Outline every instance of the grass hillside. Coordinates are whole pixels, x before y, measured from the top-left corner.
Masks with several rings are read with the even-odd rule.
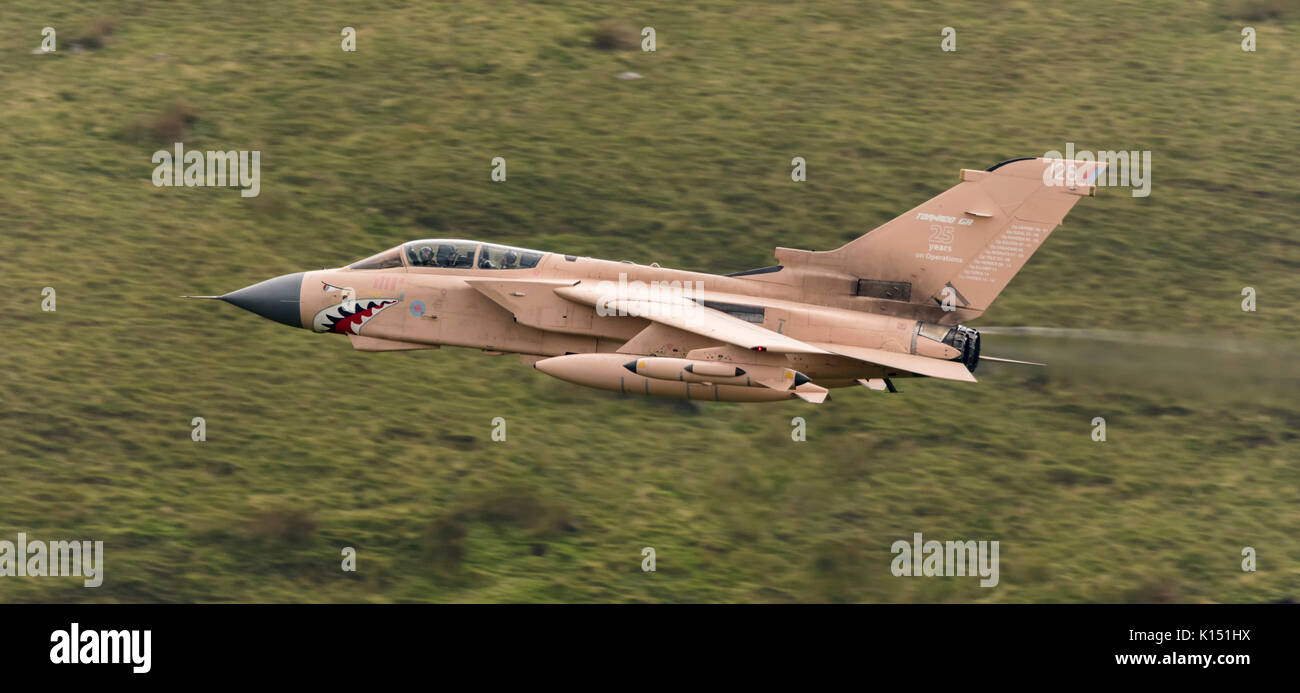
[[[1300,282],[1297,3],[1280,0],[1049,3],[621,2],[223,2],[7,0],[0,17],[0,261],[10,309],[0,400],[0,539],[103,539],[105,585],[89,590],[73,579],[0,577],[0,602],[27,601],[964,601],[1264,601],[1300,599],[1300,405],[1295,398]],[[774,246],[832,249],[954,184],[958,170],[1066,148],[1153,152],[1151,196],[1111,188],[1081,202],[976,326],[1103,329],[1130,341],[986,335],[985,354],[1046,359],[1048,370],[981,364],[979,385],[905,380],[898,396],[846,388],[826,404],[682,404],[579,389],[502,358],[464,350],[362,355],[343,340],[287,328],[224,304],[180,301],[177,295],[223,293],[284,273],[347,263],[411,238],[451,236],[721,273],[770,264]],[[180,139],[187,148],[262,151],[261,195],[243,199],[236,189],[153,187],[151,154]],[[889,545],[920,531],[929,539],[999,539],[1001,584],[982,590],[972,578],[894,578]],[[35,56],[45,25],[57,29],[58,52]],[[657,52],[637,50],[641,26],[655,27]],[[357,573],[339,570],[343,546],[357,548]],[[1259,572],[1241,572],[1242,547],[1257,549]],[[641,572],[641,547],[656,548],[657,573]],[[490,181],[491,159],[506,157],[508,181]],[[794,156],[807,159],[807,182],[789,180]],[[957,52],[940,51],[943,26],[957,30]],[[357,51],[340,50],[343,26],[357,28]],[[1257,290],[1258,312],[1241,311],[1243,286]],[[808,441],[791,441],[792,417],[806,418]],[[41,289],[57,289],[57,311],[41,311]],[[194,416],[207,419],[207,441],[190,440]],[[1245,25],[1256,29],[1258,51],[1240,50]],[[493,418],[506,418],[508,440],[491,441]],[[1090,438],[1096,416],[1107,419],[1107,441]]]

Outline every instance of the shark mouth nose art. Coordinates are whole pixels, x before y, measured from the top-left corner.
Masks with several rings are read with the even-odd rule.
[[[314,317],[312,328],[314,332],[332,332],[350,335],[359,335],[363,326],[385,309],[399,302],[397,298],[364,298],[347,300],[319,311]]]

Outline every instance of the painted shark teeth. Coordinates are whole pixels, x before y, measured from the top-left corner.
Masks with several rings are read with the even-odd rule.
[[[313,320],[313,330],[317,332],[332,332],[351,335],[359,335],[362,327],[382,311],[398,302],[398,299],[386,298],[365,298],[346,301],[326,308],[317,313]]]

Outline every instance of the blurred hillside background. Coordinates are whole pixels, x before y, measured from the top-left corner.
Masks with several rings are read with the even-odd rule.
[[[9,310],[0,401],[0,538],[103,539],[107,556],[103,587],[86,590],[76,578],[0,578],[0,601],[225,601],[1256,602],[1300,599],[1300,402],[1296,402],[1300,278],[1297,2],[1180,1],[1058,3],[620,2],[179,2],[7,0],[0,13],[0,259]],[[1082,201],[976,326],[1103,330],[1049,337],[986,334],[984,353],[1049,361],[1049,369],[980,364],[978,384],[903,380],[900,395],[837,389],[830,404],[696,404],[615,396],[548,379],[513,358],[462,350],[362,355],[342,340],[287,328],[224,304],[179,301],[178,294],[219,294],[288,272],[345,264],[412,238],[452,236],[721,273],[771,264],[774,246],[833,249],[956,183],[958,170],[1061,149],[1153,151],[1151,197],[1111,188]],[[261,195],[247,200],[235,189],[153,187],[151,153],[181,139],[187,148],[262,151]],[[976,578],[893,578],[889,545],[917,531],[929,539],[999,539],[1001,584],[982,590]],[[44,26],[56,27],[58,52],[34,56]],[[357,547],[357,573],[340,571],[341,547]],[[641,26],[657,30],[657,52],[639,51]],[[489,181],[494,156],[508,159],[508,182]],[[1242,547],[1257,549],[1259,572],[1241,572]],[[792,157],[807,159],[808,181],[790,182]],[[343,26],[357,27],[357,52],[340,50]],[[1257,29],[1257,53],[1241,51],[1243,25]],[[193,416],[207,418],[207,442],[190,440]],[[507,418],[508,441],[491,442],[491,420]],[[1241,311],[1243,286],[1258,291],[1258,312]],[[957,52],[940,51],[943,26],[957,30]],[[808,442],[790,440],[794,416],[807,419]],[[640,571],[644,546],[657,550],[657,573]],[[57,312],[40,310],[44,286],[57,289]],[[1090,439],[1096,416],[1107,419],[1107,441]]]

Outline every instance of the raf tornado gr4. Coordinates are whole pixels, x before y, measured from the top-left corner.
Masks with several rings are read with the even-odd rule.
[[[723,276],[545,252],[470,240],[438,239],[412,241],[342,268],[286,274],[216,298],[290,326],[346,335],[356,349],[368,351],[435,349],[443,345],[513,353],[545,374],[590,387],[634,394],[726,401],[826,400],[829,388],[857,385],[894,392],[893,379],[920,376],[970,382],[980,358],[980,334],[960,323],[982,314],[1081,196],[1093,195],[1097,163],[1028,158],[1008,161],[984,170],[961,170],[959,184],[838,249],[823,252],[776,248],[776,265]]]

